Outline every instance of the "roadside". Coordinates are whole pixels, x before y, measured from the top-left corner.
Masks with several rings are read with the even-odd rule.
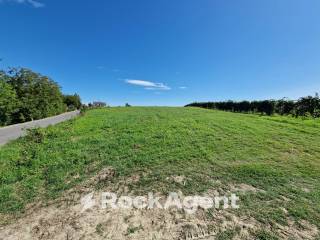
[[[74,111],[65,113],[55,116],[39,120],[18,124],[13,125],[0,128],[0,146],[1,146],[7,143],[12,140],[14,140],[24,135],[27,129],[38,127],[44,128],[50,125],[54,125],[61,122],[71,119],[79,115],[80,112],[81,111],[78,110]]]

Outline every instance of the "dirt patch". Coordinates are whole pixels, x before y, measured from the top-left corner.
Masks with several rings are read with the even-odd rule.
[[[230,214],[225,215],[220,212],[214,212],[214,220],[207,220],[205,212],[200,212],[195,215],[189,215],[182,211],[178,210],[163,210],[159,209],[149,210],[118,210],[108,209],[104,210],[96,207],[81,213],[81,206],[77,204],[69,207],[53,205],[39,210],[9,226],[0,229],[1,239],[11,240],[16,239],[165,239],[212,239],[221,231],[240,225],[243,230],[238,234],[246,235],[246,228],[255,228],[255,222],[246,221],[246,219],[241,219]]]
[[[91,182],[89,183],[93,184],[102,182],[109,181],[114,177],[115,177],[116,172],[115,171],[112,167],[107,167],[103,169],[97,174],[97,175],[90,180]]]
[[[298,224],[292,221],[288,221],[288,226],[282,226],[278,224],[277,225],[278,229],[277,231],[279,235],[280,235],[282,239],[302,239],[311,240],[316,239],[319,233],[319,229],[314,225],[308,222],[309,221],[302,220]]]
[[[168,177],[167,180],[172,181],[179,184],[184,185],[186,184],[186,177],[184,176],[170,176],[172,177]]]
[[[94,177],[84,184],[65,193],[63,197],[51,202],[48,206],[35,205],[30,207],[22,218],[16,220],[14,223],[0,228],[0,240],[15,240],[40,239],[51,240],[70,239],[74,240],[87,239],[111,239],[115,240],[119,239],[137,239],[146,240],[152,239],[171,240],[175,239],[182,240],[191,240],[202,239],[211,240],[216,239],[218,235],[226,231],[233,231],[233,239],[254,239],[254,233],[261,229],[271,230],[271,226],[265,226],[250,216],[239,216],[237,210],[232,209],[224,210],[218,210],[214,209],[206,210],[200,209],[194,214],[190,214],[178,209],[170,209],[166,210],[160,209],[104,209],[98,204],[86,210],[83,209],[83,205],[80,200],[89,193],[93,192],[93,194],[88,196],[98,200],[101,192],[110,191],[114,192],[116,188],[118,193],[131,193],[126,190],[125,182],[129,179],[131,181],[135,181],[139,180],[138,174],[118,182],[116,186],[110,184],[98,191],[94,193],[94,184],[102,181],[107,184],[115,175],[115,171],[111,168],[105,168]],[[307,222],[302,222],[298,225],[292,222],[285,226],[278,225],[272,228],[272,232],[277,232],[282,239],[313,239],[318,233],[318,229],[314,226]],[[241,184],[234,187],[243,191],[259,191],[251,186]],[[180,191],[179,195],[183,195]]]

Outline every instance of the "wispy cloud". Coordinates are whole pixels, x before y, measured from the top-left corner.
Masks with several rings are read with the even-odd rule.
[[[183,90],[188,88],[185,86],[181,86],[178,88]]]
[[[28,4],[35,8],[40,8],[45,7],[45,4],[35,0],[0,0],[0,3],[11,2],[19,4]]]
[[[130,79],[126,79],[125,82],[129,84],[140,86],[147,90],[170,90],[172,89],[168,86],[162,83],[157,83],[149,81],[141,80]]]
[[[24,1],[30,4],[34,7],[36,8],[40,8],[45,7],[45,4],[37,1],[31,0],[26,0]]]
[[[105,66],[99,65],[101,66],[97,66],[95,67],[99,70],[101,70],[105,69]]]

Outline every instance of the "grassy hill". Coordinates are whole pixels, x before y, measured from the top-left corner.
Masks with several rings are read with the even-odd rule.
[[[281,226],[286,226],[291,222],[300,223],[304,220],[320,229],[320,120],[305,120],[286,117],[269,117],[256,115],[232,113],[193,108],[130,107],[132,108],[111,108],[88,111],[85,116],[42,130],[34,130],[27,136],[0,148],[0,215],[4,219],[22,212],[27,204],[59,197],[64,191],[73,187],[94,175],[105,166],[112,167],[116,172],[112,182],[128,178],[133,175],[139,176],[138,181],[130,181],[123,183],[131,191],[138,193],[146,193],[150,191],[165,193],[179,190],[186,194],[196,195],[215,189],[222,191],[230,191],[236,186],[250,186],[253,191],[239,191],[241,208],[234,214],[248,216],[271,229],[267,231],[260,229],[256,234],[263,239],[277,239],[277,232],[271,230]],[[183,183],[172,180],[172,176],[183,176]]]

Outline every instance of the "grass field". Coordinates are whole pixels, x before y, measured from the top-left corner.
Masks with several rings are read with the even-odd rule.
[[[240,191],[240,209],[234,214],[250,216],[269,229],[259,229],[253,234],[260,239],[275,239],[280,238],[274,230],[279,226],[286,226],[292,221],[304,227],[300,222],[307,222],[320,229],[320,120],[305,120],[288,117],[251,115],[192,108],[130,107],[132,108],[109,108],[89,111],[82,117],[42,130],[34,130],[26,137],[13,142],[0,149],[0,216],[14,216],[22,212],[27,204],[59,197],[65,189],[69,189],[89,178],[106,166],[114,167],[116,173],[113,182],[136,174],[140,176],[139,181],[126,183],[129,189],[137,193],[146,193],[150,191],[165,193],[181,190],[185,194],[201,194],[213,189],[227,191],[238,185],[250,186],[258,191]],[[229,239],[237,230],[233,229],[222,234],[221,238]],[[172,176],[182,176],[185,180],[184,185],[172,180]]]

